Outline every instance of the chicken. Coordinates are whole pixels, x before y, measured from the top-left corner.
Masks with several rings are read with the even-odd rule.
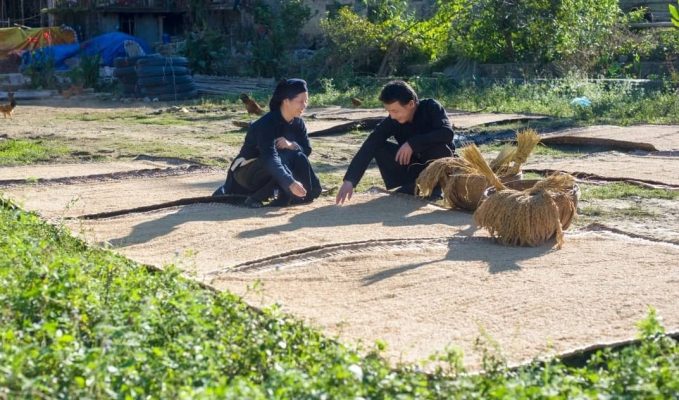
[[[240,96],[241,101],[245,104],[248,115],[249,114],[261,115],[264,114],[264,110],[253,100],[246,94],[243,92]]]
[[[2,113],[5,119],[9,116],[11,120],[11,118],[15,108],[17,104],[14,98],[14,93],[12,92],[8,92],[8,97],[9,103],[0,105],[0,113]]]
[[[67,99],[73,96],[80,95],[84,94],[84,89],[82,84],[78,85],[72,84],[69,88],[65,89],[63,89],[61,93],[63,97]]]
[[[351,102],[354,107],[358,107],[362,105],[362,100],[358,98],[353,98],[352,97]]]

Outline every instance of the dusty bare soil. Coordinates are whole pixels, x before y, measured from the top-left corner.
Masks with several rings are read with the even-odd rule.
[[[188,105],[174,108],[153,103],[120,105],[88,98],[73,101],[53,100],[18,107],[13,120],[8,120],[3,131],[9,139],[32,139],[69,148],[68,154],[48,165],[0,167],[0,192],[56,223],[64,224],[93,244],[108,246],[137,261],[161,266],[173,262],[193,277],[239,294],[255,306],[281,303],[284,309],[348,343],[371,344],[375,339],[387,340],[391,360],[417,361],[451,345],[463,348],[467,365],[478,366],[479,358],[473,343],[484,332],[497,341],[512,362],[602,342],[634,337],[636,323],[651,305],[658,309],[668,330],[679,329],[676,289],[679,278],[679,202],[675,200],[625,198],[608,200],[580,198],[580,217],[568,233],[563,250],[553,250],[550,244],[537,248],[507,248],[494,243],[485,231],[474,228],[471,213],[445,209],[414,198],[375,192],[357,194],[348,206],[336,207],[331,195],[305,206],[253,210],[226,204],[199,204],[128,213],[115,217],[84,220],[76,217],[101,212],[131,209],[191,197],[208,196],[224,180],[224,169],[241,144],[244,131],[234,126],[233,120],[250,120],[238,106]],[[646,144],[659,151],[624,153],[610,151],[579,155],[567,153],[535,157],[529,167],[589,173],[600,177],[659,182],[676,191],[679,128],[674,126],[591,127],[554,134]],[[313,139],[313,160],[327,188],[336,185],[367,133],[354,131],[345,135]],[[328,108],[307,110],[309,130],[321,129],[357,119],[385,115],[382,110]],[[453,123],[459,127],[534,118],[529,116],[450,112]],[[377,171],[371,167],[363,184],[381,184]],[[173,158],[132,160],[140,154]]]

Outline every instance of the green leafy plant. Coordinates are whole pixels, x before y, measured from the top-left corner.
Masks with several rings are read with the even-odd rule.
[[[467,375],[461,365],[461,353],[451,350],[433,360],[443,363],[430,374],[423,374],[417,366],[387,364],[381,355],[386,345],[381,342],[363,356],[273,308],[256,311],[231,294],[214,292],[184,278],[180,271],[170,266],[162,270],[152,270],[104,249],[91,248],[64,229],[42,221],[37,215],[24,212],[11,202],[0,197],[0,325],[0,396],[8,398],[411,398],[527,399],[542,398],[674,398],[679,386],[679,344],[664,334],[660,318],[653,310],[640,325],[640,343],[620,349],[599,351],[579,366],[569,367],[555,360],[510,369],[496,354],[496,346],[491,344],[484,360],[488,373]]]
[[[253,41],[253,69],[258,76],[279,77],[287,71],[289,61],[286,57],[287,51],[293,47],[298,39],[302,28],[311,15],[311,11],[301,0],[266,2],[259,0],[255,2],[254,15],[254,21],[256,25]]]
[[[84,55],[80,57],[80,61],[77,66],[71,69],[67,74],[73,84],[81,85],[87,88],[98,87],[100,62],[101,58],[99,54],[91,56]]]
[[[224,72],[224,62],[229,58],[229,53],[228,49],[225,45],[225,39],[223,35],[215,30],[205,29],[205,30],[193,32],[187,35],[185,44],[180,52],[189,60],[191,70],[197,73],[208,74],[212,75],[219,74]]]
[[[608,42],[613,36],[613,27],[620,22],[621,13],[617,0],[608,0],[593,2],[576,1],[556,2],[545,0],[481,0],[474,2],[463,0],[451,0],[449,7],[454,8],[452,28],[456,52],[466,58],[481,62],[522,62],[543,63],[557,60],[562,61],[584,63],[596,59],[596,55]]]
[[[678,2],[678,6],[675,6],[671,4],[668,5],[671,16],[672,22],[676,28],[679,28],[679,0]]]
[[[330,46],[323,55],[326,60],[326,65],[331,75],[336,76],[338,69],[344,68],[348,65],[354,71],[360,73],[373,73],[379,76],[406,71],[409,65],[416,63],[426,63],[437,60],[446,53],[450,45],[451,14],[455,10],[445,1],[438,1],[434,13],[426,18],[418,17],[408,6],[408,2],[403,0],[368,1],[366,17],[347,7],[342,7],[321,22],[321,27],[328,39]]]

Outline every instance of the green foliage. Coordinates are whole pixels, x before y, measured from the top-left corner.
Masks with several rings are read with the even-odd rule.
[[[582,0],[574,0],[555,2],[547,0],[483,0],[472,2],[465,0],[451,0],[449,7],[454,8],[452,26],[456,52],[462,57],[480,62],[535,62],[540,63],[556,61],[581,65],[595,59],[597,54],[606,47],[614,32],[613,28],[620,20],[621,13],[616,0],[606,0],[594,2]]]
[[[98,54],[93,56],[88,56],[84,55],[80,57],[80,61],[78,65],[70,70],[67,74],[73,84],[79,84],[87,88],[93,88],[98,86],[100,62],[100,57]]]
[[[310,9],[305,5],[303,0],[295,0],[287,1],[279,0],[273,3],[257,0],[254,11],[254,20],[257,27],[253,43],[253,64],[254,72],[259,76],[267,76],[280,77],[287,69],[290,62],[286,57],[286,51],[293,47],[298,39],[302,28],[311,15]]]
[[[224,63],[228,57],[229,53],[225,45],[225,39],[219,32],[209,29],[191,33],[187,35],[185,44],[181,52],[189,61],[191,70],[197,73],[213,75],[222,72]]]
[[[605,185],[582,185],[582,193],[583,199],[619,199],[630,198],[649,199],[654,198],[672,200],[679,199],[679,192],[665,189],[651,189],[625,183],[613,183]]]
[[[445,1],[438,1],[436,11],[430,18],[418,19],[410,9],[406,0],[392,0],[388,1],[367,1],[367,16],[362,16],[348,7],[344,7],[321,22],[321,27],[330,45],[322,55],[326,60],[326,66],[331,76],[337,76],[340,71],[347,68],[358,73],[375,73],[379,75],[386,75],[396,72],[403,72],[409,64],[435,61],[445,54],[450,44],[450,9]]]
[[[97,86],[99,77],[100,60],[100,56],[98,54],[93,56],[81,56],[80,67],[83,73],[83,79],[84,87],[93,87]]]
[[[671,4],[668,5],[671,16],[672,22],[676,28],[679,28],[679,1],[677,2],[678,6],[675,6]]]
[[[679,389],[679,347],[675,341],[662,335],[662,326],[653,310],[640,325],[641,345],[597,352],[582,368],[568,367],[557,362],[536,363],[513,370],[507,369],[487,334],[480,345],[485,350],[488,373],[468,376],[460,365],[461,355],[453,349],[433,358],[440,363],[430,375],[421,374],[415,366],[390,367],[379,355],[386,345],[380,342],[363,357],[284,315],[276,308],[256,312],[230,293],[214,293],[181,276],[179,271],[170,267],[162,271],[151,271],[112,252],[90,248],[64,231],[16,208],[12,203],[0,199],[0,305],[0,396],[6,398],[215,398],[408,398],[528,399],[537,398],[672,398]]]

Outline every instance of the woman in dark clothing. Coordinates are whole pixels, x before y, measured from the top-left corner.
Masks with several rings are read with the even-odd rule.
[[[226,182],[213,195],[239,194],[246,196],[245,205],[252,207],[260,207],[278,191],[278,195],[269,205],[278,206],[309,202],[321,195],[320,181],[313,171],[308,156],[312,153],[305,125],[301,117],[308,103],[308,93],[306,82],[300,79],[287,79],[279,82],[269,103],[270,111],[252,124],[247,132],[243,146],[228,170]]]

